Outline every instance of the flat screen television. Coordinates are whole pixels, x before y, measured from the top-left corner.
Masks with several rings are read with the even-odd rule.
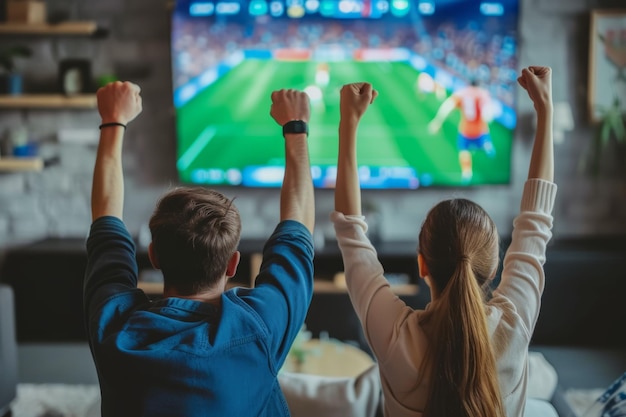
[[[177,167],[181,182],[191,184],[260,187],[280,187],[284,170],[284,145],[280,128],[269,115],[271,91],[283,88],[301,89],[309,93],[312,109],[309,144],[313,178],[316,188],[334,188],[338,145],[339,93],[342,84],[359,81],[371,82],[380,95],[361,121],[358,137],[359,174],[364,189],[412,189],[430,187],[506,184],[510,183],[512,142],[516,121],[515,104],[517,69],[518,0],[481,1],[477,0],[178,0],[173,11],[171,42],[174,102],[176,110],[177,146]]]

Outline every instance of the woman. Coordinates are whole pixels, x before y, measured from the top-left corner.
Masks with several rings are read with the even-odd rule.
[[[494,223],[482,208],[468,200],[456,199],[438,203],[428,214],[420,233],[417,259],[419,272],[431,289],[432,301],[425,310],[413,310],[395,296],[386,280],[374,248],[366,237],[367,225],[361,213],[361,200],[356,157],[356,132],[360,118],[378,94],[367,82],[345,85],[341,92],[338,173],[335,198],[335,212],[331,215],[343,257],[348,288],[353,305],[361,321],[367,339],[378,361],[384,396],[384,409],[386,417],[415,416],[440,417],[522,417],[526,398],[528,346],[538,316],[544,283],[543,265],[546,245],[551,236],[552,216],[556,187],[553,180],[551,69],[546,67],[530,67],[523,70],[518,82],[529,94],[537,114],[537,127],[528,176],[522,197],[520,215],[515,219],[511,245],[505,255],[501,283],[488,301],[484,291],[496,273],[498,262],[498,234]]]

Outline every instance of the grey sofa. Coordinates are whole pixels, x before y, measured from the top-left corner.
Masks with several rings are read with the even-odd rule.
[[[0,416],[10,415],[10,403],[14,400],[16,396],[18,373],[17,347],[16,336],[13,291],[10,286],[0,284]]]

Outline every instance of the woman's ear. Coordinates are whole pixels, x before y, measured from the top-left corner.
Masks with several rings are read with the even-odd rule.
[[[428,268],[424,259],[422,255],[418,253],[418,270],[419,274],[424,280],[427,286],[429,287],[431,295],[431,299],[434,300],[438,294],[436,288],[432,284],[431,279]]]
[[[424,278],[429,275],[428,267],[427,267],[423,257],[419,252],[418,255],[417,259],[418,265],[418,270],[420,277]]]
[[[239,251],[236,251],[230,258],[227,266],[226,275],[227,278],[231,278],[235,276],[240,260],[241,255]]]
[[[148,254],[150,261],[152,265],[155,269],[160,269],[160,266],[154,250],[153,243],[151,242],[148,247]]]

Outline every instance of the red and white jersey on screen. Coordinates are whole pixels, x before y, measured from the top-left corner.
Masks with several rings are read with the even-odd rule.
[[[461,120],[459,128],[459,133],[468,138],[478,138],[489,131],[488,122],[490,119],[490,105],[491,99],[489,93],[485,90],[478,87],[470,86],[461,89],[453,93],[452,97],[455,101],[457,107],[461,112]]]

